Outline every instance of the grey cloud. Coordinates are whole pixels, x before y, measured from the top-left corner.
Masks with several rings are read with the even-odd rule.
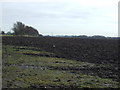
[[[8,13],[9,14],[12,16],[17,17],[26,17],[24,18],[28,17],[41,18],[63,18],[76,19],[80,18],[83,19],[87,19],[89,17],[90,13],[91,12],[85,11],[84,12],[84,8],[82,9],[77,9],[71,8],[70,10],[66,10],[70,8],[72,6],[70,6],[65,3],[32,3],[28,4],[24,3],[15,3],[15,4],[8,3],[4,5],[7,7],[4,9],[6,14]],[[24,6],[22,7],[18,7],[22,5],[21,4]]]
[[[102,10],[97,8],[85,6],[77,6],[73,4],[69,4],[65,2],[57,3],[49,3],[45,2],[43,3],[5,3],[3,9],[3,20],[5,27],[6,28],[7,28],[11,27],[13,23],[17,20],[21,21],[26,24],[31,24],[29,25],[35,26],[35,28],[41,29],[41,32],[43,29],[43,33],[46,29],[46,33],[49,32],[50,32],[53,30],[58,30],[64,33],[65,32],[70,32],[68,33],[76,32],[83,33],[81,32],[88,33],[88,30],[92,30],[89,32],[94,33],[92,32],[97,32],[98,28],[104,30],[104,28],[106,28],[104,24],[108,24],[111,23],[106,21],[109,19],[110,19],[113,24],[114,23],[116,22],[112,22],[114,20],[112,19],[104,17],[104,14],[102,17],[102,13],[105,14],[106,14],[106,12],[103,8]],[[112,31],[113,30],[117,29],[113,26],[110,27],[108,27],[108,29],[112,29],[110,28],[113,27]],[[53,31],[54,32],[58,33],[57,32],[57,31]],[[79,31],[82,30],[84,31]],[[87,28],[86,26],[87,24]],[[105,12],[102,12],[103,11]]]

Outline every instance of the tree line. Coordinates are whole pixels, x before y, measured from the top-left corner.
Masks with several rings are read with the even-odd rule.
[[[26,35],[31,36],[41,36],[43,35],[39,34],[38,30],[30,26],[28,26],[24,24],[21,22],[16,22],[13,26],[12,30],[13,32],[14,33],[9,32],[5,33],[4,31],[1,31],[2,36],[3,35],[7,34],[8,35],[18,35],[22,36]]]

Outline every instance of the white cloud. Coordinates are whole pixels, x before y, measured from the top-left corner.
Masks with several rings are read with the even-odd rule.
[[[90,6],[98,6],[96,7],[100,6],[101,7],[105,6],[109,6],[113,5],[111,6],[118,4],[118,1],[120,0],[74,0],[75,2],[79,3],[83,5]],[[72,1],[74,1],[72,0],[70,0]]]
[[[61,2],[65,0],[63,0],[1,0],[0,2]]]

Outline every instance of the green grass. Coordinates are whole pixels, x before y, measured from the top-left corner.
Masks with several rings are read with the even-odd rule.
[[[0,35],[1,36],[14,36],[12,35]]]
[[[96,65],[92,63],[83,62],[72,60],[65,59],[61,58],[45,57],[38,56],[24,55],[23,53],[43,54],[53,54],[55,53],[46,52],[40,49],[38,50],[40,51],[32,50],[33,49],[38,49],[33,47],[29,47],[21,46],[23,47],[17,46],[15,46],[3,45],[3,53],[2,51],[3,57],[3,61],[2,59],[3,65],[3,87],[12,88],[23,88],[38,87],[36,88],[43,87],[66,87],[91,88],[118,88],[119,83],[115,81],[112,81],[112,79],[109,79],[101,78],[97,76],[93,76],[86,74],[81,73],[77,73],[77,71],[73,71],[76,73],[72,73],[70,69],[71,68],[84,67],[82,66],[91,67],[95,67]],[[97,65],[100,67],[104,67],[106,65]],[[63,70],[59,68],[63,68],[68,70]]]

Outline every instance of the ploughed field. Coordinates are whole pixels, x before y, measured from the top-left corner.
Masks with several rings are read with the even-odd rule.
[[[118,88],[119,84],[118,75],[118,39],[107,39],[79,38],[71,38],[49,37],[30,37],[10,36],[3,36],[2,38],[3,48],[2,52],[3,72],[3,88],[21,88],[19,87],[26,88],[39,88],[44,87],[42,88],[61,87],[59,88],[68,87],[74,87],[81,88],[85,87],[92,88],[102,88],[109,87]],[[55,45],[55,48],[53,48],[53,45]]]

